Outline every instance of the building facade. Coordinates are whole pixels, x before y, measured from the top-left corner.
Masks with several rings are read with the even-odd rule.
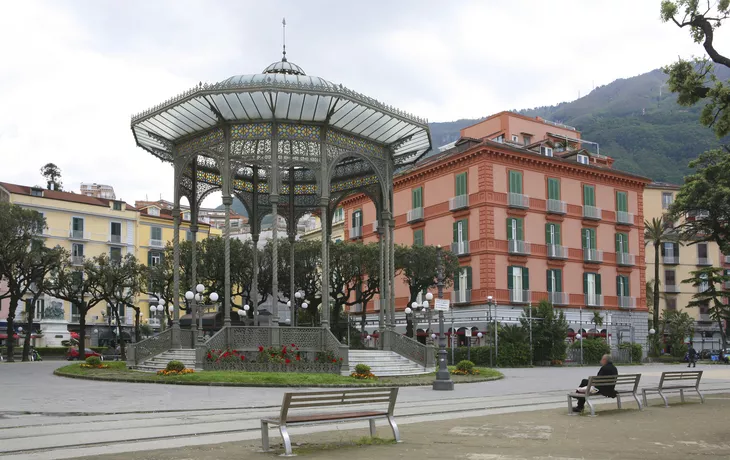
[[[116,197],[113,186],[101,184],[91,183],[80,183],[80,193],[86,196],[107,199],[116,200]]]
[[[595,311],[601,312],[610,336],[643,343],[647,333],[643,221],[643,191],[648,179],[612,169],[612,160],[582,148],[579,132],[545,121],[502,112],[462,131],[462,139],[449,148],[395,177],[395,240],[398,245],[441,245],[459,256],[461,272],[446,294],[451,301],[455,326],[483,328],[484,324],[477,318],[486,316],[488,295],[497,300],[496,316],[504,323],[517,322],[525,306],[547,300],[564,310],[573,331],[592,328],[591,320]],[[377,241],[374,204],[363,194],[344,199],[346,237],[351,240]],[[401,312],[409,302],[407,285],[396,280],[396,306]]]
[[[322,228],[321,219],[317,216],[313,215],[305,222],[303,230],[300,234],[301,241],[321,241],[322,237]],[[345,222],[344,211],[343,207],[338,207],[333,214],[330,234],[332,242],[337,242],[344,241],[345,237],[345,233],[344,222]]]

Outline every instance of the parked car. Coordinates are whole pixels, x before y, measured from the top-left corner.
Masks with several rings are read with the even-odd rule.
[[[67,360],[75,360],[79,359],[79,351],[77,347],[72,347],[67,351],[66,356]],[[99,353],[92,350],[86,347],[85,352],[85,359],[93,356],[98,357],[103,360],[103,356]]]

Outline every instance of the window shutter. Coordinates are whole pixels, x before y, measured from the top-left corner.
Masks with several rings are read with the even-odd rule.
[[[582,245],[583,249],[588,249],[588,229],[584,229],[581,229],[582,239]]]
[[[562,285],[562,271],[563,270],[559,269],[554,270],[554,271],[556,279],[556,285],[557,291],[555,292],[563,292]]]
[[[590,249],[596,249],[597,245],[596,236],[596,230],[594,229],[588,229],[591,238],[590,239],[591,246],[590,244]]]
[[[520,241],[524,241],[523,223],[523,219],[519,218],[515,219],[517,224],[517,239]]]
[[[588,293],[587,286],[588,288],[588,275],[589,274],[585,273],[583,275],[583,293],[586,294]]]
[[[464,219],[463,221],[462,219],[462,229],[463,239],[466,243],[467,242],[469,241],[468,232],[468,219]]]
[[[622,296],[622,278],[620,275],[616,277],[616,288],[617,296]]]
[[[555,228],[555,240],[553,244],[562,245],[561,232],[561,225],[559,224],[553,224]]]
[[[513,230],[513,223],[514,219],[512,218],[508,218],[507,221],[507,238],[508,240],[512,239]]]
[[[599,295],[601,294],[601,275],[599,274],[595,274],[595,280],[596,290],[596,294]]]
[[[663,243],[660,245],[661,255],[663,258],[665,255],[665,248],[668,243]]]
[[[460,289],[459,282],[461,270],[461,268],[455,272],[454,277],[454,289],[455,291],[459,291]]]
[[[460,196],[468,194],[466,189],[467,189],[466,185],[467,173],[461,173],[456,176],[456,196]]]
[[[458,242],[458,221],[453,223],[453,242]]]
[[[529,270],[527,267],[523,267],[522,270],[522,289],[524,290],[528,290],[530,289],[529,284]]]
[[[679,243],[672,243],[673,245],[674,253],[674,257],[676,257],[677,261],[678,264],[679,262]]]
[[[629,243],[628,234],[623,234],[622,242],[622,246],[623,252],[628,253],[629,251]]]
[[[152,266],[152,252],[150,251],[148,251],[148,260],[147,264],[149,268],[150,267]]]
[[[622,252],[621,235],[620,233],[616,233],[615,236],[615,247],[616,253]]]
[[[545,240],[546,244],[550,245],[551,244],[556,244],[552,241],[551,236],[551,228],[553,224],[547,223],[545,226]]]
[[[466,267],[467,281],[467,290],[471,290],[472,288],[472,268],[473,267],[470,266]]]
[[[630,287],[629,278],[628,276],[624,276],[624,295],[626,296],[630,296]]]
[[[513,268],[512,266],[508,266],[508,289],[510,290],[514,289],[513,282]]]
[[[552,285],[552,279],[554,275],[554,271],[550,269],[549,268],[546,272],[546,280],[547,292],[553,292]]]

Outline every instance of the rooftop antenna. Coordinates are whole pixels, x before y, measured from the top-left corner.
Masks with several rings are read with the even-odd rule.
[[[286,32],[285,30],[286,26],[286,22],[285,18],[282,19],[283,37],[283,53],[282,62],[287,62],[286,53],[286,43],[285,45],[286,39]]]

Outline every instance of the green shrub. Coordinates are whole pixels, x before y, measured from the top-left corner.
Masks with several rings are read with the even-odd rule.
[[[102,364],[102,362],[100,358],[96,356],[91,356],[85,359],[85,361],[87,365],[98,367]]]
[[[184,370],[185,369],[185,365],[181,361],[175,360],[173,360],[167,363],[166,370],[169,371],[175,371],[180,372]]]
[[[582,340],[583,358],[583,362],[586,364],[598,364],[604,354],[610,354],[610,347],[603,338],[590,338]],[[581,341],[576,341],[571,346],[572,349],[581,349]]]
[[[498,355],[496,365],[500,367],[523,367],[530,365],[530,354],[529,343],[504,343],[500,342],[498,348]],[[454,350],[454,359],[452,362],[452,349],[447,347],[447,361],[453,365],[464,360],[468,360],[474,363],[477,367],[489,367],[495,365],[491,347],[484,346],[472,347],[469,352],[468,347],[459,347]],[[438,348],[436,351],[436,362],[438,362]]]
[[[456,365],[456,369],[464,372],[471,373],[476,365],[471,361],[467,360],[462,360]]]
[[[498,350],[497,365],[500,367],[522,367],[530,365],[530,352],[529,343],[499,343]]]
[[[371,373],[371,367],[365,364],[357,364],[355,367],[355,373],[358,374],[366,375]]]
[[[626,350],[630,350],[631,355],[631,359],[633,363],[641,362],[643,355],[643,349],[641,344],[629,343],[622,343],[619,345],[619,349]]]
[[[683,360],[688,350],[688,346],[686,344],[682,343],[674,343],[676,344],[671,344],[671,355],[675,358],[679,358],[677,359]]]

